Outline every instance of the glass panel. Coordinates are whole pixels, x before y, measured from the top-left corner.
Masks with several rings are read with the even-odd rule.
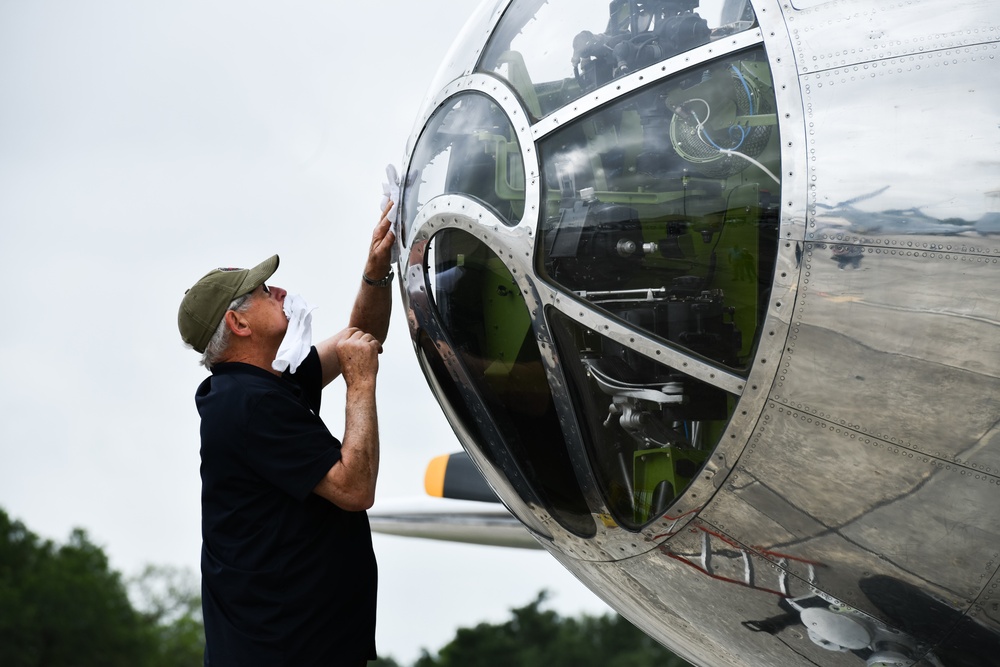
[[[519,289],[505,265],[487,246],[465,231],[447,229],[433,236],[428,254],[429,278],[437,315],[473,384],[472,390],[491,416],[503,443],[485,437],[479,444],[492,463],[504,469],[504,475],[518,487],[524,501],[531,504],[536,497],[564,528],[584,538],[595,533],[594,521],[573,471],[531,323],[529,311]],[[480,406],[469,406],[470,413],[483,414]]]
[[[501,75],[518,92],[524,106],[536,120],[609,81],[716,39],[755,26],[755,17],[747,0],[614,0],[609,3],[582,3],[577,0],[520,0],[512,3],[491,37],[477,70]]]
[[[479,404],[472,398],[463,397],[463,386],[459,384],[449,371],[439,347],[422,329],[414,338],[418,355],[426,372],[434,378],[430,384],[454,430],[463,443],[473,440],[480,451],[485,453],[494,469],[507,470],[512,467],[503,460],[499,461],[495,458],[496,451],[503,451],[493,447],[485,447],[480,444],[496,439],[498,435],[491,429],[491,422],[477,417],[471,406]],[[535,534],[550,540],[552,536],[549,530],[537,517],[520,512],[512,509],[521,521]],[[532,492],[521,485],[518,489],[523,501],[533,496]]]
[[[513,226],[520,220],[524,210],[524,165],[513,128],[503,111],[486,96],[470,93],[453,97],[431,117],[415,147],[409,163],[403,196],[404,241],[409,242],[409,230],[420,207],[435,196],[455,193],[471,196],[492,207],[506,224]]]
[[[564,127],[539,143],[544,172],[539,271],[546,278],[640,329],[708,359],[744,372],[754,351],[767,300],[776,253],[780,194],[776,174],[780,172],[776,119],[770,71],[761,49],[706,65],[693,72],[650,87]]]
[[[618,524],[634,530],[662,516],[672,502],[695,478],[717,444],[734,409],[735,397],[658,363],[575,322],[560,312],[550,308],[548,314],[584,436],[594,472],[609,508]]]

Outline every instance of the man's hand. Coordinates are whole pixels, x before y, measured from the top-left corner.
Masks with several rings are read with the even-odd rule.
[[[340,369],[348,388],[367,388],[367,383],[374,387],[379,365],[378,356],[382,350],[381,344],[374,336],[353,327],[344,331],[342,337],[336,342],[336,350],[340,365]]]
[[[375,337],[357,328],[348,328],[336,343],[336,351],[347,388],[345,412],[345,430],[341,448],[341,456],[315,488],[314,492],[347,511],[361,511],[370,508],[374,501],[379,462],[379,440],[375,388],[381,345]]]
[[[349,325],[370,333],[381,342],[385,341],[388,331],[392,302],[392,285],[378,286],[361,281],[361,286],[351,314]],[[395,241],[395,236],[391,229],[390,213],[395,204],[390,200],[383,210],[380,219],[372,234],[368,257],[365,264],[364,275],[373,281],[377,281],[389,275],[391,268],[391,256]]]
[[[325,387],[343,372],[338,346],[355,331],[369,332],[379,343],[384,342],[387,336],[392,305],[392,286],[380,287],[368,285],[359,277],[360,288],[351,311],[348,328],[316,344],[322,367],[322,383]],[[388,275],[391,269],[390,257],[396,239],[392,231],[391,213],[395,204],[388,201],[373,232],[365,265],[364,274],[373,280],[378,280]],[[372,376],[378,366],[376,359]]]
[[[397,206],[387,209],[387,204],[400,201],[400,179],[394,165],[390,164],[386,166],[386,175],[388,182],[383,182],[382,186],[383,194],[380,201],[379,209],[387,212],[386,216],[392,223],[391,228],[395,234],[399,227],[399,207]],[[393,245],[390,259],[391,263],[396,263],[398,259],[397,247]]]
[[[389,200],[383,209],[378,223],[374,230],[364,273],[372,280],[378,280],[386,276],[391,269],[391,255],[395,240],[395,235],[392,229],[391,213],[395,206],[395,201]]]

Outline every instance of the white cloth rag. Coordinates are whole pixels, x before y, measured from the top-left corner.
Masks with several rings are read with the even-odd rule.
[[[277,355],[271,367],[278,372],[283,372],[287,369],[294,373],[309,353],[312,345],[311,334],[312,311],[316,308],[309,305],[301,296],[289,294],[285,298],[283,306],[284,312],[289,321],[286,333],[279,347]]]
[[[389,183],[382,183],[383,194],[380,200],[380,211],[384,211],[390,200],[394,203],[393,207],[387,217],[391,223],[391,229],[398,240],[399,238],[398,227],[399,223],[400,197],[400,180],[394,165],[390,164],[386,166],[386,175]],[[398,252],[397,245],[394,244],[391,251],[390,261],[395,264],[398,259]]]

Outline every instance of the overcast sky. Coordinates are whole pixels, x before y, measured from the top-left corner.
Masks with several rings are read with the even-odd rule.
[[[0,0],[0,259],[6,271],[8,304],[0,339],[5,370],[0,378],[0,507],[46,538],[64,542],[73,527],[83,527],[125,575],[135,574],[147,563],[198,568],[200,544],[198,421],[192,394],[204,375],[195,353],[182,347],[176,327],[176,310],[185,289],[214,266],[251,266],[277,252],[282,260],[272,283],[301,294],[313,305],[316,337],[342,329],[357,287],[387,162],[399,164],[420,103],[440,61],[475,5],[476,0],[391,0],[379,3],[89,0]],[[527,604],[542,587],[553,591],[552,607],[566,615],[604,613],[608,608],[544,553],[375,536],[380,572],[379,650],[406,663],[448,641],[458,626],[505,619],[510,608]],[[460,448],[419,371],[394,287],[396,309],[378,383],[383,447],[379,500],[421,495],[423,472],[429,459]],[[342,384],[325,392],[323,415],[334,434],[343,433]]]

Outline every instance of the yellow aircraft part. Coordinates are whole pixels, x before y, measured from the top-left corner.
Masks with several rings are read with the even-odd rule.
[[[430,461],[426,470],[424,483],[426,493],[433,497],[444,498],[444,483],[448,462],[450,455],[447,454],[436,457]]]

